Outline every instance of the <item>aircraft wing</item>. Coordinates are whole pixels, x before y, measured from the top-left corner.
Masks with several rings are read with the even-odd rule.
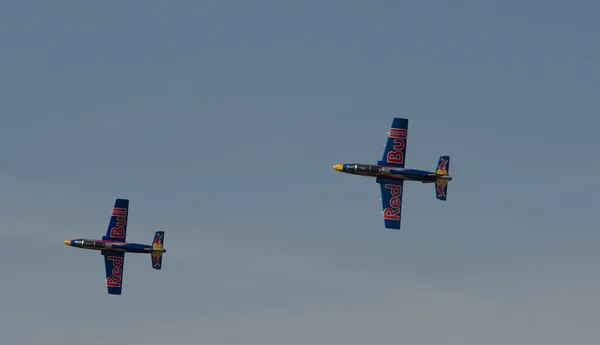
[[[129,199],[116,199],[114,206],[112,210],[110,219],[106,234],[106,235],[101,238],[104,240],[108,240],[121,242],[125,242],[126,238],[127,230],[128,215]]]
[[[101,251],[104,258],[105,265],[106,283],[108,294],[115,295],[121,295],[123,280],[123,273],[124,261],[125,253],[121,252],[105,251]]]
[[[390,180],[379,178],[375,181],[380,184],[383,213],[385,228],[399,230],[401,223],[403,188],[404,181]]]
[[[405,164],[406,153],[407,135],[408,119],[400,118],[394,118],[389,132],[388,133],[388,137],[383,154],[382,159],[377,163],[381,165],[400,168],[404,168]]]

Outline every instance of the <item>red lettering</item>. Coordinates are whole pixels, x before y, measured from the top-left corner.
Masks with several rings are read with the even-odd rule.
[[[394,145],[393,146],[393,151],[388,152],[387,156],[387,160],[389,163],[393,163],[402,164],[403,162],[403,152],[402,152],[405,148],[405,142],[402,138],[391,136],[395,138],[397,138],[393,140]]]
[[[107,278],[106,282],[107,286],[112,287],[117,287],[121,286],[121,279],[110,276],[110,277]]]
[[[111,272],[113,276],[118,277],[122,276],[122,272],[121,268],[117,267],[114,267]]]
[[[406,139],[407,135],[407,131],[406,129],[396,128],[391,128],[389,133],[389,137],[393,138]]]
[[[404,149],[405,145],[405,144],[404,140],[400,139],[394,139],[394,143],[393,150],[396,151],[401,151]]]
[[[391,194],[393,197],[397,197],[401,195],[402,193],[402,186],[395,185],[391,184],[385,184],[385,186],[383,186],[387,189],[390,189]]]
[[[123,261],[122,257],[116,256],[109,256],[108,259],[109,260],[113,261],[113,265],[117,267],[122,267]]]
[[[112,216],[117,216],[126,217],[127,213],[127,208],[120,208],[114,207],[112,211]]]
[[[389,207],[385,208],[383,213],[384,215],[384,219],[399,221],[399,216],[401,205],[402,186],[395,185],[391,184],[385,184],[384,187],[390,190],[391,197],[389,201]]]
[[[403,162],[403,152],[391,151],[387,153],[387,161],[390,163],[395,163],[402,164]]]
[[[107,277],[106,282],[107,286],[112,287],[121,287],[123,258],[122,257],[114,256],[108,256],[107,259],[113,262],[113,268],[111,271],[112,276]]]
[[[110,237],[119,238],[124,238],[125,232],[124,228],[120,227],[112,227],[110,233]]]
[[[116,220],[116,224],[118,227],[122,227],[126,225],[127,221],[125,217],[117,217]]]
[[[395,220],[399,220],[399,216],[398,215],[400,211],[400,209],[395,209],[388,208],[384,209],[384,219]]]
[[[125,227],[127,223],[127,216],[128,208],[123,208],[113,207],[112,211],[111,216],[116,218],[115,221],[115,226],[111,228],[110,233],[110,237],[119,238],[125,238]]]

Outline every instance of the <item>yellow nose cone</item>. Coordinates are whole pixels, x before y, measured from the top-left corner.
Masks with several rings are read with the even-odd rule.
[[[71,243],[71,240],[64,240],[64,244],[67,245],[69,245],[70,247]]]
[[[342,171],[343,169],[343,165],[341,164],[337,164],[333,166],[333,170],[334,169],[338,171]]]

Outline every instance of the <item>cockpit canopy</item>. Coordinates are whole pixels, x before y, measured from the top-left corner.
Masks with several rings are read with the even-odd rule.
[[[85,248],[94,248],[96,244],[96,242],[92,240],[83,240],[82,243],[82,247]]]
[[[381,172],[382,168],[376,165],[362,164],[347,164],[346,167],[346,171],[350,173],[363,174],[378,174]]]
[[[107,247],[106,243],[99,241],[92,240],[86,239],[75,239],[77,240],[73,240],[73,245],[77,247],[86,248],[100,249],[105,248]]]

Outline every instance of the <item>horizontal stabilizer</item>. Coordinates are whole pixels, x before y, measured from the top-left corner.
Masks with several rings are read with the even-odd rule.
[[[163,253],[161,252],[154,252],[151,254],[152,266],[153,268],[157,270],[161,270],[162,266],[162,257]]]
[[[436,199],[444,201],[447,199],[448,181],[444,180],[437,180],[435,184],[436,195]]]

